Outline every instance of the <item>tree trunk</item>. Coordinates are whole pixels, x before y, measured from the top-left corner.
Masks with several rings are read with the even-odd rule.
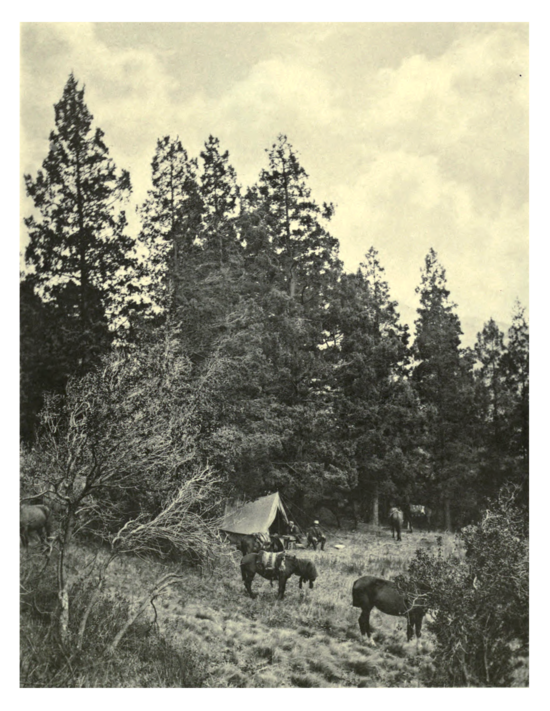
[[[445,530],[452,531],[451,510],[451,499],[447,496],[444,500],[444,512],[445,526]]]
[[[372,511],[372,522],[374,526],[379,526],[379,485],[375,483],[373,492]]]
[[[357,530],[358,526],[358,522],[356,506],[356,502],[354,497],[353,496],[350,500],[350,506],[353,520],[354,524],[354,530]]]
[[[129,617],[127,621],[115,637],[108,649],[108,654],[113,654],[121,640],[135,621],[143,612],[149,604],[152,604],[155,598],[159,595],[168,587],[174,583],[182,580],[181,575],[173,573],[169,573],[158,580],[149,593],[142,598],[141,603],[135,612]]]
[[[62,645],[68,641],[69,631],[69,595],[64,565],[65,565],[65,555],[72,536],[74,514],[71,508],[69,507],[63,538],[61,542],[61,548],[58,560],[57,572],[58,586],[58,595],[60,606],[59,610],[58,627],[59,635]]]

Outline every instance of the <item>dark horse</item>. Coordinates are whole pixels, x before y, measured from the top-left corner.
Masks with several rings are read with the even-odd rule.
[[[429,531],[431,531],[432,511],[428,506],[411,504],[405,506],[404,510],[405,514],[405,529],[412,534],[413,530],[413,523],[416,525],[421,524],[419,525]]]
[[[375,645],[371,637],[372,630],[370,626],[370,612],[375,607],[385,614],[407,618],[407,641],[411,640],[416,632],[417,644],[421,635],[422,621],[426,611],[424,607],[410,602],[403,596],[392,582],[370,576],[363,576],[355,581],[352,592],[353,606],[362,608],[362,612],[359,618],[360,633],[367,636],[371,644]]]
[[[298,575],[300,579],[299,583],[300,589],[303,582],[309,582],[309,587],[313,589],[313,584],[317,577],[317,571],[313,562],[286,555],[285,552],[274,554],[274,564],[268,568],[265,564],[265,555],[260,552],[246,555],[241,559],[241,574],[247,592],[253,599],[257,596],[251,589],[252,579],[258,574],[271,582],[278,579],[278,598],[283,599],[288,579],[294,574]]]
[[[239,542],[237,548],[245,555],[258,552],[262,550],[275,552],[279,552],[283,551],[285,547],[283,541],[279,535],[270,535],[266,533],[260,533],[256,534],[252,534],[242,538]]]
[[[392,538],[395,538],[397,533],[397,541],[402,541],[401,532],[403,524],[403,514],[401,510],[396,507],[390,509],[389,515],[389,519],[390,525],[392,532]]]
[[[20,508],[20,538],[24,547],[27,548],[29,543],[29,534],[34,531],[37,533],[43,545],[45,545],[47,539],[51,534],[51,529],[50,512],[47,506],[41,505],[22,505]]]

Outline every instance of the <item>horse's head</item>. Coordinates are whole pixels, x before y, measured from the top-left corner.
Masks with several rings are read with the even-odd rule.
[[[275,567],[277,571],[281,572],[285,572],[286,570],[286,552],[284,551],[278,555],[277,554]]]
[[[315,565],[312,561],[308,561],[307,569],[308,573],[309,580],[310,580],[312,584],[317,578],[318,577],[318,573]],[[313,587],[313,585],[310,586]]]

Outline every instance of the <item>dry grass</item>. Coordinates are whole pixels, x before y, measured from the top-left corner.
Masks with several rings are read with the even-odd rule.
[[[354,581],[364,573],[389,578],[405,571],[416,548],[436,546],[436,534],[416,533],[404,536],[401,543],[394,542],[387,531],[376,533],[365,531],[331,534],[326,551],[299,551],[299,555],[313,560],[320,572],[314,590],[299,590],[297,576],[289,580],[284,601],[277,601],[277,587],[256,576],[252,588],[260,594],[253,600],[246,596],[239,569],[240,554],[235,551],[213,573],[202,575],[191,568],[183,569],[183,581],[169,589],[155,603],[159,628],[176,650],[192,647],[213,660],[207,685],[213,687],[417,687],[420,668],[430,663],[433,644],[426,631],[418,652],[414,642],[407,643],[404,621],[373,611],[371,618],[377,648],[370,648],[360,634],[358,624],[359,610],[351,606],[351,590]],[[127,558],[113,562],[105,588],[124,596],[134,605],[159,575],[177,569],[176,565],[165,566],[156,561]],[[80,566],[93,555],[89,549],[75,548],[71,553]],[[454,537],[443,536],[445,553],[457,553]],[[340,551],[331,547],[337,543],[345,545]],[[154,613],[151,607],[145,614],[152,618]]]

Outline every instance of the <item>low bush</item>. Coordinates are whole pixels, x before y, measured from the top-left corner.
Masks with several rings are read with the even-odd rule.
[[[514,672],[519,657],[527,654],[529,639],[528,609],[528,522],[526,510],[516,505],[513,492],[505,490],[489,506],[480,523],[465,528],[457,535],[465,550],[464,558],[443,556],[441,545],[435,553],[418,550],[408,569],[408,573],[396,581],[410,597],[423,602],[432,612],[433,619],[426,624],[435,636],[436,646],[433,657],[433,668],[425,668],[427,686],[471,686],[506,687],[518,682]]]
[[[185,645],[177,644],[158,633],[154,622],[138,621],[129,629],[113,656],[108,653],[108,647],[117,632],[126,622],[129,612],[129,602],[121,595],[101,595],[91,611],[81,651],[76,649],[77,623],[89,599],[92,587],[82,585],[79,590],[73,592],[74,603],[72,609],[69,645],[60,643],[54,614],[44,613],[37,601],[52,601],[47,592],[53,582],[46,575],[33,594],[27,593],[21,607],[21,648],[20,687],[43,688],[153,687],[191,688],[205,686],[215,664],[211,657],[202,650],[196,640],[188,639]]]

